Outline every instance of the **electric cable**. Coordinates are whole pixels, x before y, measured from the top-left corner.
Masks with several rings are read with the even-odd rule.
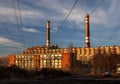
[[[55,39],[59,31],[60,31],[67,20],[72,11],[76,5],[78,1],[79,0],[76,0],[72,7],[65,18],[56,32],[54,36],[54,37],[53,41]]]
[[[18,2],[18,6],[20,19],[20,27],[22,28],[23,24],[22,19],[21,9],[20,2],[21,1],[17,0]],[[24,46],[25,48],[25,38],[24,40],[25,36],[24,38],[24,33],[22,29],[21,29],[22,38]]]

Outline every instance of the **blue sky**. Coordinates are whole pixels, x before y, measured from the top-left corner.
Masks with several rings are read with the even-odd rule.
[[[85,38],[84,40],[85,32],[85,22],[84,22],[86,14],[90,14],[90,38],[91,46],[105,46],[116,45],[120,45],[120,27],[120,4],[120,0],[78,0],[78,1],[76,5],[61,28],[60,27],[65,18],[75,2],[75,0],[0,0],[0,56],[6,56],[11,53],[16,54],[21,52],[28,47],[45,45],[45,36],[46,32],[45,25],[47,20],[51,20],[51,44],[57,44],[61,47],[68,47],[71,43],[75,47],[84,47],[85,45]]]

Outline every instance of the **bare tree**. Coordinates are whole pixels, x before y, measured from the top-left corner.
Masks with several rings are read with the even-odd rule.
[[[95,73],[101,73],[107,71],[111,72],[115,71],[117,67],[117,63],[120,63],[119,59],[120,61],[120,55],[111,53],[109,54],[106,53],[102,54],[99,52],[98,53],[94,55],[93,62],[93,68]]]

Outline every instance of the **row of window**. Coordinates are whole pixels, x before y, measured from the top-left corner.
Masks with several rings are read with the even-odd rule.
[[[34,63],[24,63],[18,62],[20,63],[16,63],[16,65],[34,65]]]
[[[33,54],[32,56],[26,56],[22,55],[24,56],[18,55],[17,54],[16,58],[34,58]]]
[[[50,60],[52,63],[57,62],[57,63],[61,63],[61,60]],[[47,60],[40,60],[40,62],[47,62]]]
[[[42,63],[40,64],[39,64],[37,68],[46,68],[50,67],[57,68],[61,68],[62,64],[61,66],[61,63],[50,63],[52,64],[46,63]],[[24,68],[34,68],[34,64],[15,64],[18,66]]]
[[[51,63],[47,62],[49,63],[45,62],[41,62],[40,65],[53,65],[58,66],[56,65],[61,65],[61,62],[57,62],[53,63],[54,62]]]
[[[38,67],[36,68],[43,68],[50,67],[57,68],[61,68],[62,64],[62,60],[61,62],[62,58],[62,55],[60,54],[43,54],[39,56],[41,58],[39,59],[34,60],[34,58],[30,56],[16,56],[16,60],[15,61],[16,65],[20,66],[22,68],[32,68],[36,66]]]
[[[93,49],[95,48],[89,49],[82,48],[81,50],[80,48],[79,52],[78,50],[79,54],[92,54],[100,52],[102,53],[107,52],[112,52],[116,53],[116,49],[112,48],[104,49],[105,48],[101,49],[97,48]]]
[[[51,59],[53,60],[50,59],[48,60],[38,60],[36,61],[36,65],[39,65],[39,68],[41,68],[51,67],[56,68],[61,68],[62,64],[62,61],[57,59],[58,60],[55,60]]]
[[[26,66],[20,65],[22,66],[19,65],[20,68],[32,69],[35,67],[33,66]]]
[[[34,62],[34,60],[30,60],[22,59],[18,59],[14,61],[19,62]]]
[[[56,58],[61,59],[62,58],[62,54],[42,54],[41,53],[40,58],[52,58],[52,59]],[[16,56],[16,59],[22,59],[29,60],[34,58],[34,56]]]
[[[43,65],[45,66],[40,66],[40,68],[49,68],[47,67],[54,68],[61,68],[63,67],[59,65],[58,67],[58,65],[56,66],[50,65],[52,66],[47,66]]]
[[[30,61],[34,59],[35,58],[16,58],[16,60],[30,60]]]
[[[61,59],[63,58],[59,56],[57,57],[58,56],[54,57],[50,57],[46,56],[48,57],[41,57],[40,59],[46,60],[45,59],[47,60],[48,59]]]
[[[24,66],[28,66],[26,67],[34,66],[34,64],[17,64],[15,65]]]
[[[78,59],[76,60],[79,60],[83,63],[87,63],[94,58],[92,57],[94,56],[87,56],[77,55],[77,57]]]

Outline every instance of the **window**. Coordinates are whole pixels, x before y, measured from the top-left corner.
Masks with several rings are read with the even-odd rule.
[[[59,60],[59,63],[61,63],[61,60]]]
[[[62,56],[60,53],[59,56]]]
[[[55,62],[58,62],[58,60],[55,60]]]
[[[18,58],[18,56],[15,57]]]
[[[55,63],[51,64],[51,68],[52,67],[56,66],[53,64]]]
[[[87,61],[87,56],[85,56],[84,60]]]
[[[18,64],[18,60],[16,60],[16,64]]]
[[[83,57],[84,56],[80,55],[80,60],[83,60]]]
[[[46,66],[46,63],[43,63],[44,66]]]
[[[24,58],[24,56],[21,57]]]
[[[46,55],[43,56],[46,57]]]
[[[49,55],[48,57],[47,55],[46,59],[50,59]]]
[[[56,53],[55,56],[58,56]]]
[[[55,66],[58,66],[58,63],[55,63]]]
[[[54,56],[51,56],[51,59],[54,59]]]
[[[61,66],[61,63],[59,63],[59,66]]]
[[[58,68],[58,66],[55,66],[55,68]]]
[[[25,63],[25,67],[27,67],[27,63]]]
[[[51,57],[54,56],[52,53]]]
[[[59,55],[58,59],[62,59],[61,55],[60,57]]]
[[[18,56],[18,58],[21,58],[21,56]]]
[[[45,63],[46,61],[47,60],[42,61]]]
[[[42,64],[41,66],[40,64],[40,68],[43,68]]]
[[[58,68],[61,68],[61,66],[60,64]]]

